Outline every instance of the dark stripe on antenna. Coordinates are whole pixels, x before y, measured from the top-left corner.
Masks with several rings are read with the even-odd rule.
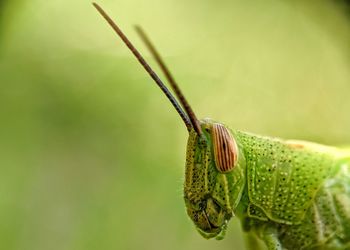
[[[136,25],[136,30],[144,42],[154,58],[160,67],[165,76],[169,82],[176,96],[189,117],[190,120],[197,134],[201,136],[203,134],[198,120],[196,116],[179,87],[162,58],[146,34],[141,27],[137,26]]]
[[[134,55],[140,63],[163,92],[167,97],[174,107],[184,122],[186,126],[188,131],[190,131],[193,127],[191,122],[186,114],[176,100],[157,75],[145,60],[139,52],[133,45],[120,29],[117,25],[99,5],[95,3],[92,3],[93,5],[97,10],[109,24],[112,28],[122,40]]]

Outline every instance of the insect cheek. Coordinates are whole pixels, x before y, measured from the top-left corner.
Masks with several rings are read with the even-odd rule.
[[[213,124],[212,134],[213,146],[215,164],[218,171],[222,173],[226,173],[231,171],[235,166],[237,162],[238,154],[238,149],[236,143],[234,139],[231,135],[227,128],[220,124]]]

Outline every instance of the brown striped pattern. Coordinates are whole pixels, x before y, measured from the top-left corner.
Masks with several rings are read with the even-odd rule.
[[[229,171],[233,169],[237,160],[237,148],[236,144],[234,140],[231,136],[229,131],[221,124],[213,124],[212,134],[213,140],[214,155],[215,159],[216,166],[219,171],[224,173]]]

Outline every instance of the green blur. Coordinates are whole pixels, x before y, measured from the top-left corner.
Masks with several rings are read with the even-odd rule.
[[[224,241],[206,240],[201,237],[186,214],[182,191],[187,133],[184,125],[171,105],[88,1],[45,0],[2,0],[0,5],[0,249],[22,250],[165,249],[197,249],[206,250],[245,249],[238,219],[233,218],[228,226],[226,237]],[[341,5],[341,1],[279,1],[149,0],[100,0],[99,4],[112,16],[154,67],[158,69],[133,29],[134,24],[142,25],[162,54],[199,118],[210,117],[236,129],[285,138],[309,140],[325,144],[345,145],[350,143],[350,19],[348,6]]]

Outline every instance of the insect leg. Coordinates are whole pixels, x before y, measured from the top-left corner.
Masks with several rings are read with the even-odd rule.
[[[282,246],[278,238],[278,235],[276,229],[272,227],[266,226],[268,227],[261,229],[263,230],[261,233],[262,238],[266,245],[269,250],[282,250]]]
[[[261,250],[266,248],[263,246],[263,242],[256,236],[254,232],[247,232],[249,233],[244,233],[245,241],[247,250]]]

